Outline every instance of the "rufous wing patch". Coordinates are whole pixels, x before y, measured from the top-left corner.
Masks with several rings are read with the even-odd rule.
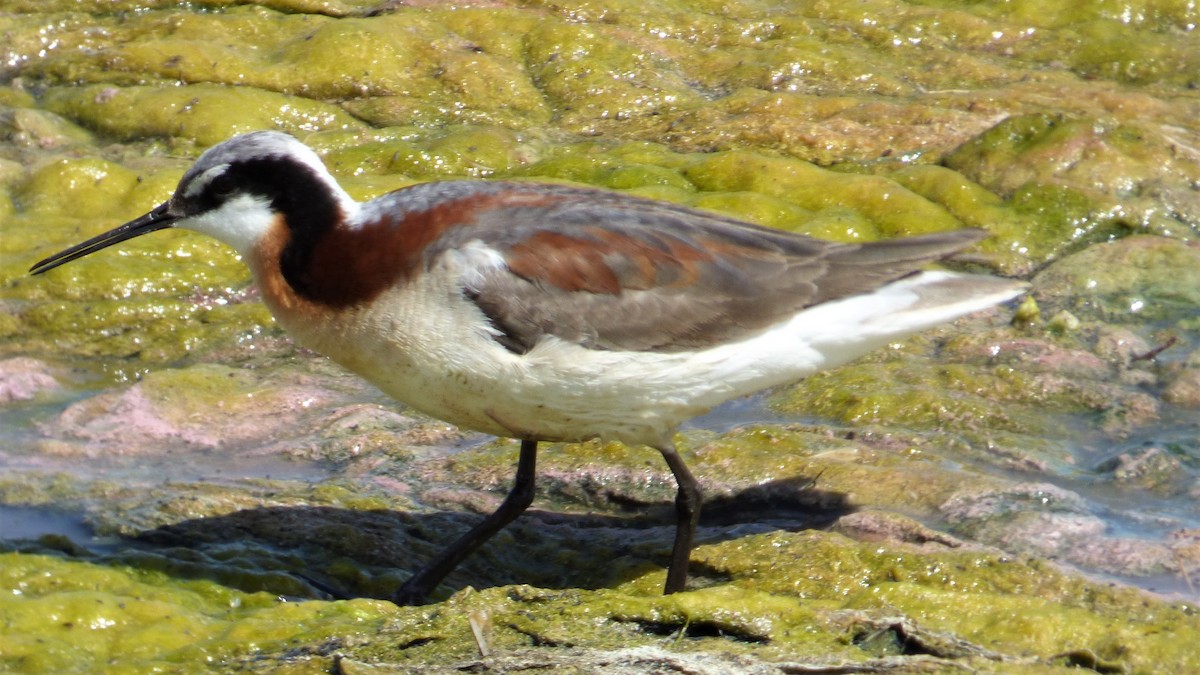
[[[527,280],[541,282],[569,292],[583,291],[600,294],[620,294],[623,289],[649,289],[661,286],[682,286],[694,283],[700,275],[699,266],[713,261],[713,255],[678,238],[658,236],[653,241],[592,225],[573,234],[542,230],[512,246],[504,256],[511,271]]]

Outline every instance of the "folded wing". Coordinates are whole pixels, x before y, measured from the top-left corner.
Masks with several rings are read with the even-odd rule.
[[[965,230],[866,244],[839,244],[752,225],[700,211],[606,192],[563,187],[534,207],[517,205],[484,213],[470,224],[448,231],[429,248],[429,256],[469,243],[485,247],[504,261],[466,278],[464,291],[498,330],[497,340],[512,352],[525,353],[546,336],[604,350],[669,351],[700,349],[749,336],[786,319],[806,307],[865,292],[904,277],[983,238],[983,231]]]

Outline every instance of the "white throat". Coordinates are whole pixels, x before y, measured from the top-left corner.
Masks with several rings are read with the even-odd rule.
[[[212,237],[231,247],[244,258],[254,247],[274,226],[277,216],[267,199],[255,195],[241,194],[227,201],[218,208],[178,221],[176,227],[195,231]]]

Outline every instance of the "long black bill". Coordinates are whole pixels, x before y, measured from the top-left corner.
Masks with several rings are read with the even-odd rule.
[[[164,203],[142,216],[118,227],[39,261],[30,268],[30,273],[34,275],[39,274],[107,247],[144,234],[171,227],[179,218],[168,213],[168,203]]]

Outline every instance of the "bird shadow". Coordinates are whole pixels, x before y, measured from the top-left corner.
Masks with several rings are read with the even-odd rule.
[[[264,591],[290,598],[348,599],[361,597],[388,598],[414,571],[484,516],[472,513],[365,510],[326,506],[271,506],[243,510],[219,516],[190,519],[136,534],[105,558],[125,565],[154,569],[182,578],[206,578],[246,592]],[[481,588],[522,583],[550,589],[596,589],[618,585],[667,565],[675,523],[672,503],[614,502],[613,512],[581,513],[530,509],[470,557],[446,578],[435,597],[442,597],[467,586]],[[853,510],[844,494],[815,488],[812,479],[788,477],[705,500],[696,543],[712,544],[757,533],[825,528]],[[691,574],[695,586],[723,581],[726,573],[696,561]]]

